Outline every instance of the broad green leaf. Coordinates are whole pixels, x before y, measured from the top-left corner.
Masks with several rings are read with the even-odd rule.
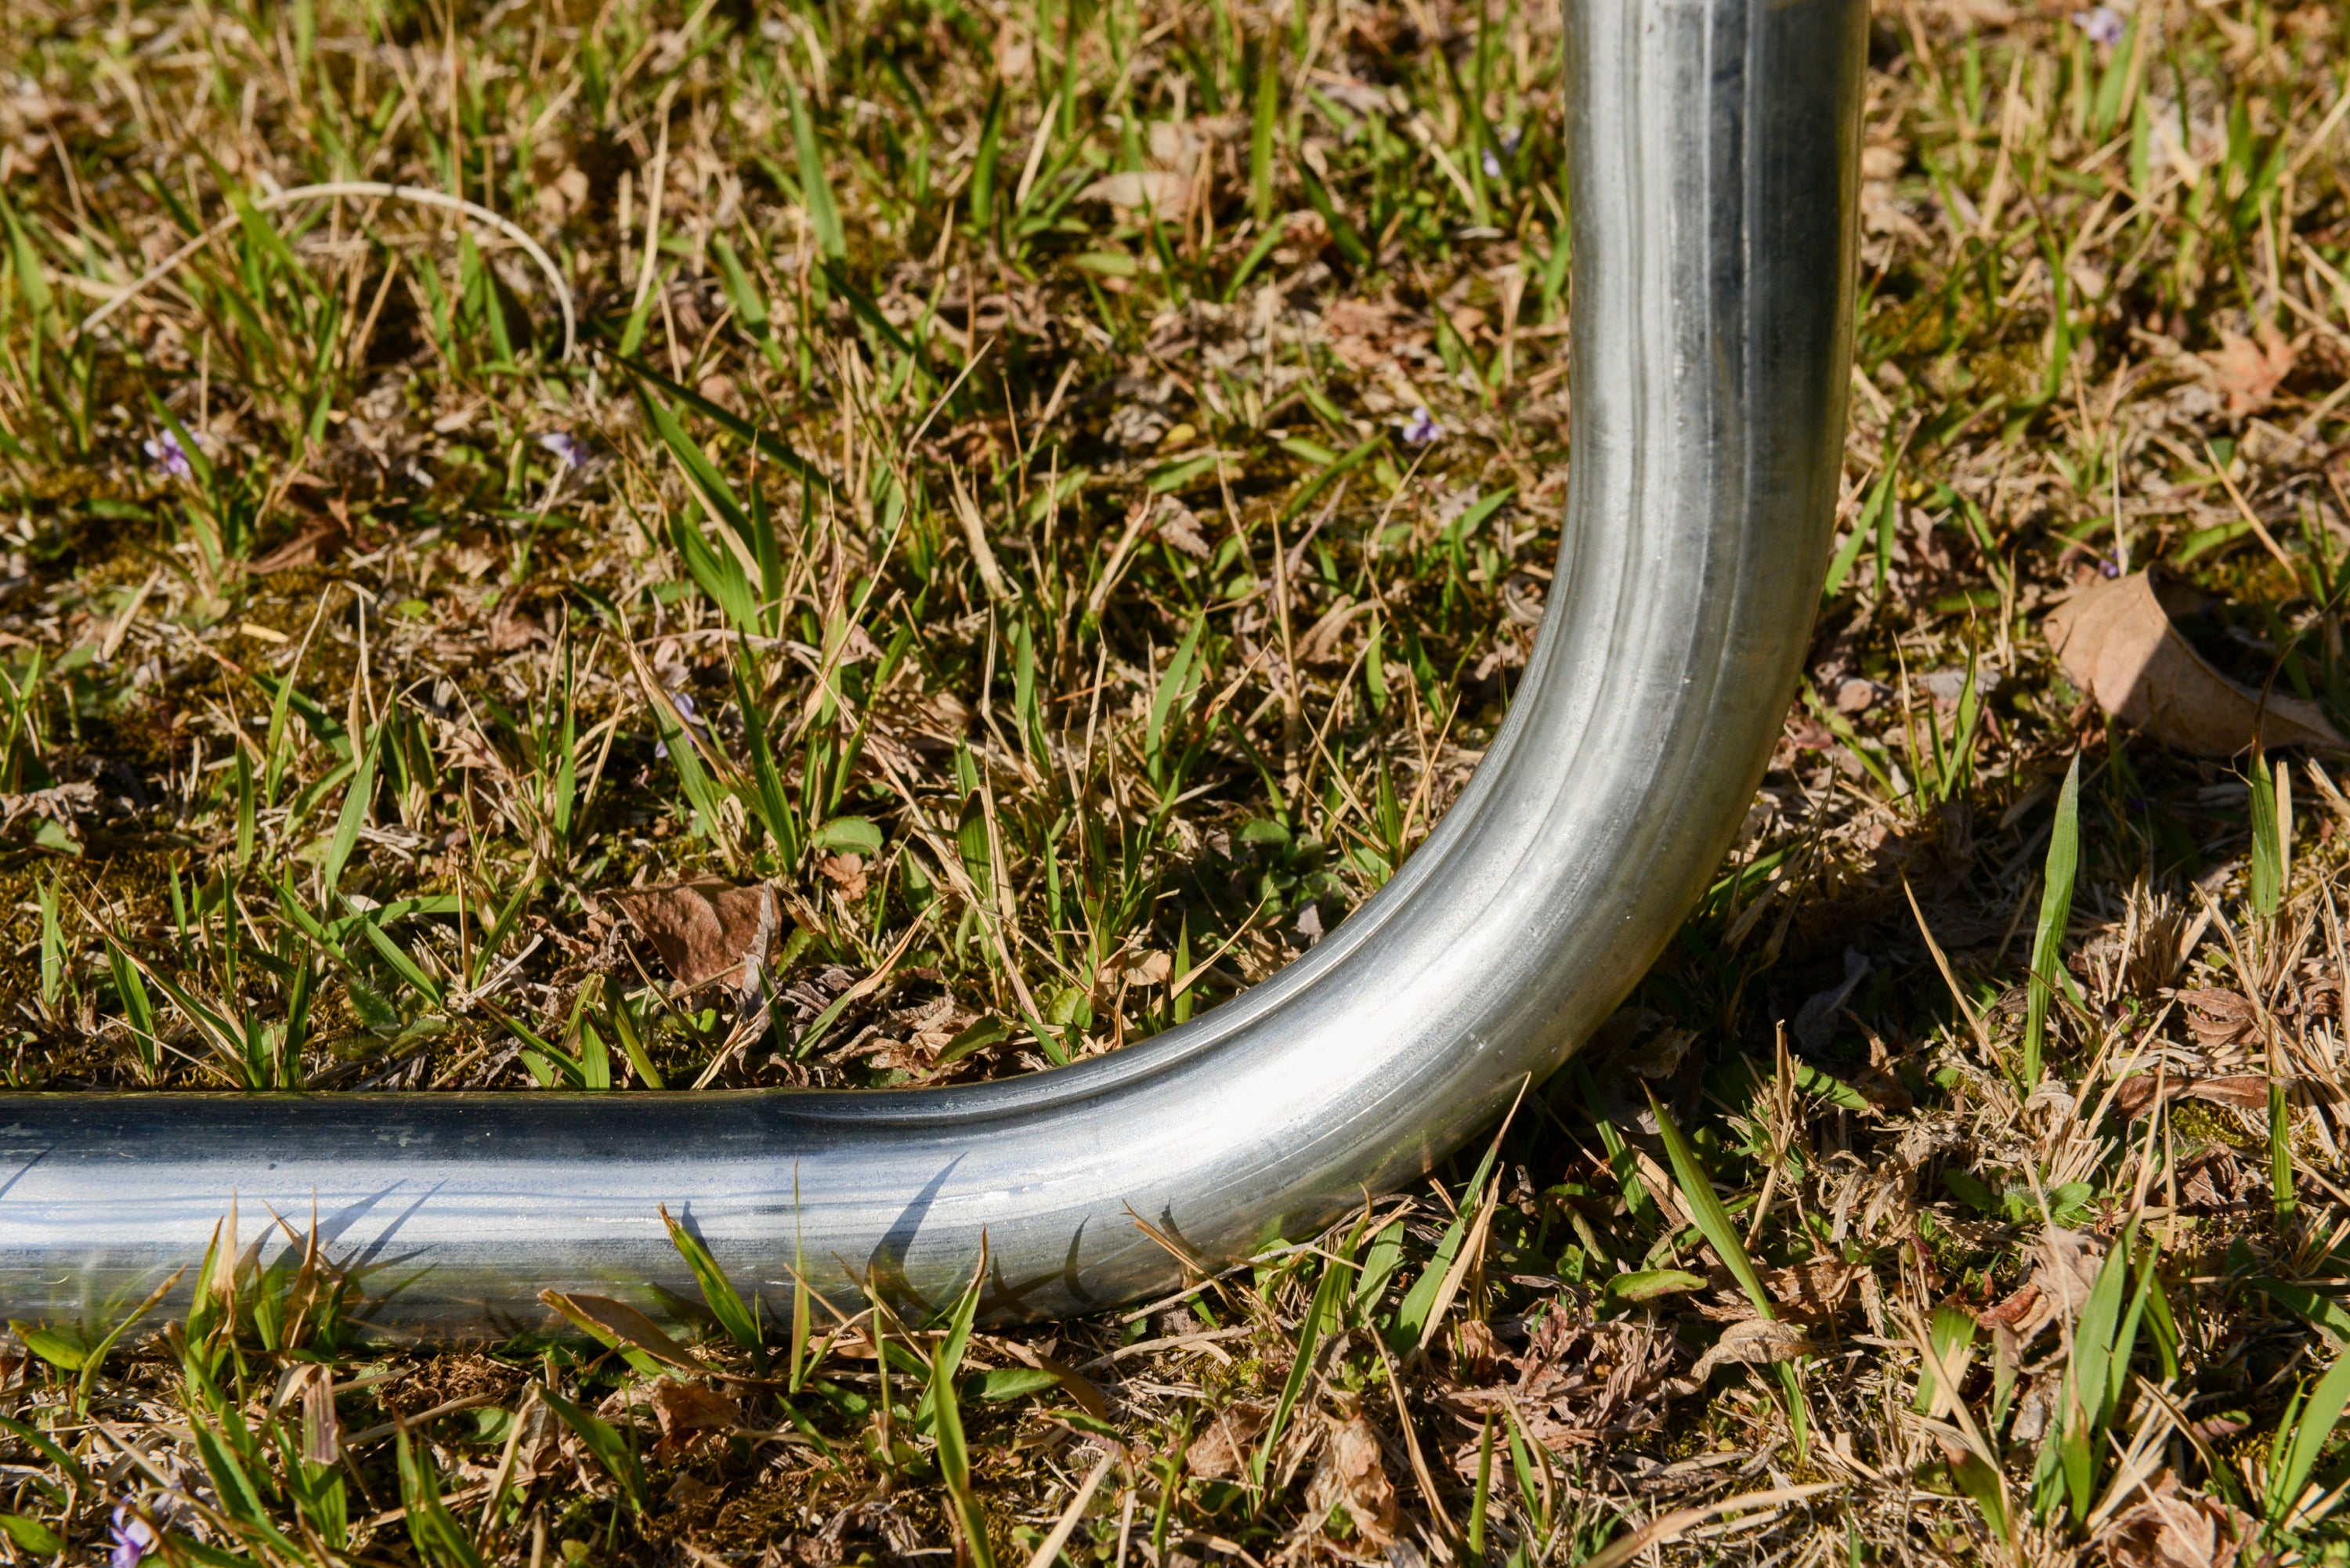
[[[62,1553],[66,1548],[64,1541],[38,1521],[15,1513],[0,1513],[0,1532],[4,1532],[18,1546],[28,1552],[46,1556]]]
[[[1612,1300],[1631,1303],[1642,1303],[1670,1294],[1684,1293],[1704,1289],[1708,1282],[1706,1276],[1682,1270],[1666,1268],[1624,1272],[1610,1278],[1604,1286],[1606,1294]]]
[[[1006,1401],[1042,1392],[1055,1386],[1059,1381],[1055,1375],[1041,1368],[1016,1366],[991,1370],[977,1377],[965,1380],[964,1388],[973,1397],[993,1402]]]

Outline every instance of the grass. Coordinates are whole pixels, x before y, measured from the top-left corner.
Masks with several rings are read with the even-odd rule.
[[[1532,643],[1565,492],[1566,296],[1555,15],[1515,2],[814,5],[0,5],[0,1069],[16,1088],[856,1086],[971,1081],[1118,1049],[1262,980],[1390,876],[1473,770]],[[1802,697],[1717,888],[1591,1049],[1436,1180],[1163,1303],[1013,1335],[749,1299],[680,1231],[712,1314],[699,1344],[575,1296],[576,1339],[425,1354],[356,1341],[327,1259],[189,1259],[203,1287],[186,1321],[20,1325],[6,1345],[0,1555],[82,1559],[118,1538],[180,1561],[831,1563],[1424,1563],[2154,1561],[2159,1531],[2263,1561],[2342,1562],[2345,1402],[2344,804],[2333,757],[2195,761],[2106,720],[2063,676],[2036,628],[2052,597],[2102,572],[2162,563],[2180,629],[2231,673],[2350,712],[2339,611],[2350,583],[2350,217],[2340,16],[2328,6],[2150,0],[2111,17],[1960,0],[1881,7],[1870,45],[1862,298],[1845,514]],[[662,985],[608,895],[695,874],[775,879],[792,925],[759,1025]]]

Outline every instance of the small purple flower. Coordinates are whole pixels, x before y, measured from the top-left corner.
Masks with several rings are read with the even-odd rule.
[[[709,738],[707,729],[701,722],[693,701],[689,693],[681,690],[670,693],[670,699],[685,725],[706,742]],[[665,742],[657,742],[655,756],[665,760],[669,754]]]
[[[159,1545],[159,1537],[153,1527],[131,1510],[128,1502],[116,1506],[111,1517],[109,1568],[136,1568]]]
[[[1522,132],[1513,127],[1502,131],[1499,136],[1499,156],[1492,147],[1485,148],[1481,154],[1482,166],[1488,178],[1500,179],[1503,172],[1502,159],[1514,156],[1522,140]]]
[[[1442,426],[1432,417],[1430,410],[1424,407],[1416,407],[1401,431],[1401,439],[1408,445],[1423,446],[1431,445],[1442,439],[1445,432]]]
[[[165,429],[159,437],[142,441],[142,450],[164,475],[176,479],[192,478],[193,469],[187,452],[175,431]],[[203,444],[202,438],[190,433],[199,447]]]
[[[2122,13],[2113,6],[2101,5],[2089,11],[2074,13],[2071,20],[2092,41],[2102,47],[2110,48],[2120,43],[2126,24]]]
[[[550,431],[540,434],[536,439],[541,446],[555,457],[563,468],[573,470],[584,468],[589,459],[586,446],[567,431]]]
[[[2101,558],[2098,563],[2099,570],[2104,578],[2117,579],[2122,574],[2118,563],[2114,560]]]

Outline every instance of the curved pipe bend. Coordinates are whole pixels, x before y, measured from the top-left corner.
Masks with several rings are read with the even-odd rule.
[[[1547,1075],[1621,1000],[1684,916],[1740,824],[1792,695],[1825,568],[1840,468],[1849,348],[1865,0],[1566,0],[1573,235],[1572,462],[1567,514],[1547,617],[1510,717],[1461,800],[1390,883],[1284,972],[1197,1021],[1108,1057],[1013,1081],[922,1092],[668,1095],[0,1096],[0,1306],[8,1316],[111,1317],[203,1251],[233,1191],[248,1219],[318,1216],[330,1257],[366,1271],[378,1329],[435,1337],[543,1323],[542,1286],[632,1297],[651,1311],[696,1293],[654,1210],[659,1199],[694,1226],[742,1288],[786,1289],[797,1256],[816,1289],[845,1303],[868,1281],[910,1307],[951,1297],[989,1237],[993,1317],[1031,1318],[1106,1307],[1170,1285],[1180,1271],[1137,1215],[1211,1260],[1312,1232],[1363,1197],[1416,1178],[1501,1111],[1526,1075]]]

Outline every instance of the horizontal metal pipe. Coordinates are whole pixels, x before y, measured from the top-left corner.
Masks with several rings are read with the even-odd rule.
[[[1310,1233],[1363,1197],[1417,1178],[1559,1064],[1623,998],[1692,904],[1743,815],[1791,695],[1821,585],[1837,489],[1848,367],[1863,0],[1569,0],[1567,97],[1573,221],[1572,462],[1567,514],[1546,619],[1510,716],[1459,802],[1388,885],[1284,972],[1201,1019],[1107,1057],[1017,1080],[912,1093],[0,1096],[0,1310],[9,1316],[106,1319],[203,1251],[234,1193],[249,1238],[271,1212],[307,1231],[314,1207],[329,1256],[366,1281],[378,1329],[437,1338],[542,1324],[541,1287],[621,1296],[661,1315],[696,1293],[654,1210],[659,1200],[697,1230],[743,1289],[787,1290],[796,1258],[816,1287],[845,1304],[871,1286],[915,1312],[951,1296],[989,1240],[988,1313],[1000,1320],[1053,1316],[1128,1301],[1176,1281],[1180,1265],[1137,1219],[1207,1261]]]

